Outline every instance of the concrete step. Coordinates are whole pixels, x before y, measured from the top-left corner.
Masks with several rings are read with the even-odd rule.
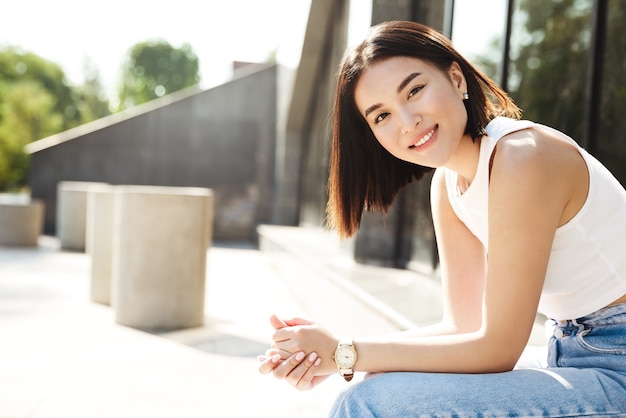
[[[360,335],[371,335],[382,332],[403,330],[418,326],[425,326],[440,321],[443,311],[440,279],[437,273],[429,275],[422,272],[359,264],[353,260],[349,242],[341,242],[335,234],[318,228],[260,225],[258,230],[260,250],[271,258],[275,268],[291,294],[306,311],[324,324],[332,324],[334,331]],[[533,345],[545,345],[544,316],[538,315],[529,343]],[[335,331],[338,327],[344,331]]]

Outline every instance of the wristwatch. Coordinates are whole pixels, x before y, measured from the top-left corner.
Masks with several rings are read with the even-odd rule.
[[[354,375],[354,366],[357,360],[357,354],[352,339],[341,339],[335,351],[333,358],[341,376],[347,381],[351,381]]]

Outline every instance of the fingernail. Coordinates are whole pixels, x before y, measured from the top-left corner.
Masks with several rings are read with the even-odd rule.
[[[311,362],[314,362],[317,357],[316,353],[311,353],[309,356],[308,360]]]
[[[315,361],[314,366],[319,366],[321,362],[321,358],[319,358]]]
[[[296,356],[296,360],[299,361],[303,360],[305,356],[305,353],[303,352],[299,352]]]
[[[266,356],[262,355],[258,355],[257,358],[258,361],[262,362],[266,360],[267,358]]]
[[[272,356],[272,363],[277,364],[280,359],[280,355],[277,354],[277,355]]]

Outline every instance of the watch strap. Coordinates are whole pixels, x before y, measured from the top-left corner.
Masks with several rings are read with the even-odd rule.
[[[339,369],[339,372],[342,377],[348,382],[349,382],[353,379],[354,375],[354,371],[351,369]]]

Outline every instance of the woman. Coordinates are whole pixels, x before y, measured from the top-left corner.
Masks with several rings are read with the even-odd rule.
[[[445,310],[441,324],[393,335],[342,340],[322,325],[302,319],[282,320],[272,317],[274,346],[261,359],[260,371],[283,378],[299,389],[310,389],[338,370],[348,381],[356,370],[370,373],[364,381],[352,386],[337,399],[331,417],[488,416],[626,416],[626,192],[613,176],[595,159],[560,132],[519,118],[519,109],[499,87],[455,51],[447,39],[435,31],[413,22],[388,22],[373,28],[366,40],[345,58],[339,77],[335,103],[328,208],[329,223],[344,238],[357,232],[363,209],[387,210],[400,188],[435,168],[431,188],[431,205],[440,258]],[[554,320],[555,330],[548,349],[547,368],[524,369],[515,367],[526,345],[538,309]]]

